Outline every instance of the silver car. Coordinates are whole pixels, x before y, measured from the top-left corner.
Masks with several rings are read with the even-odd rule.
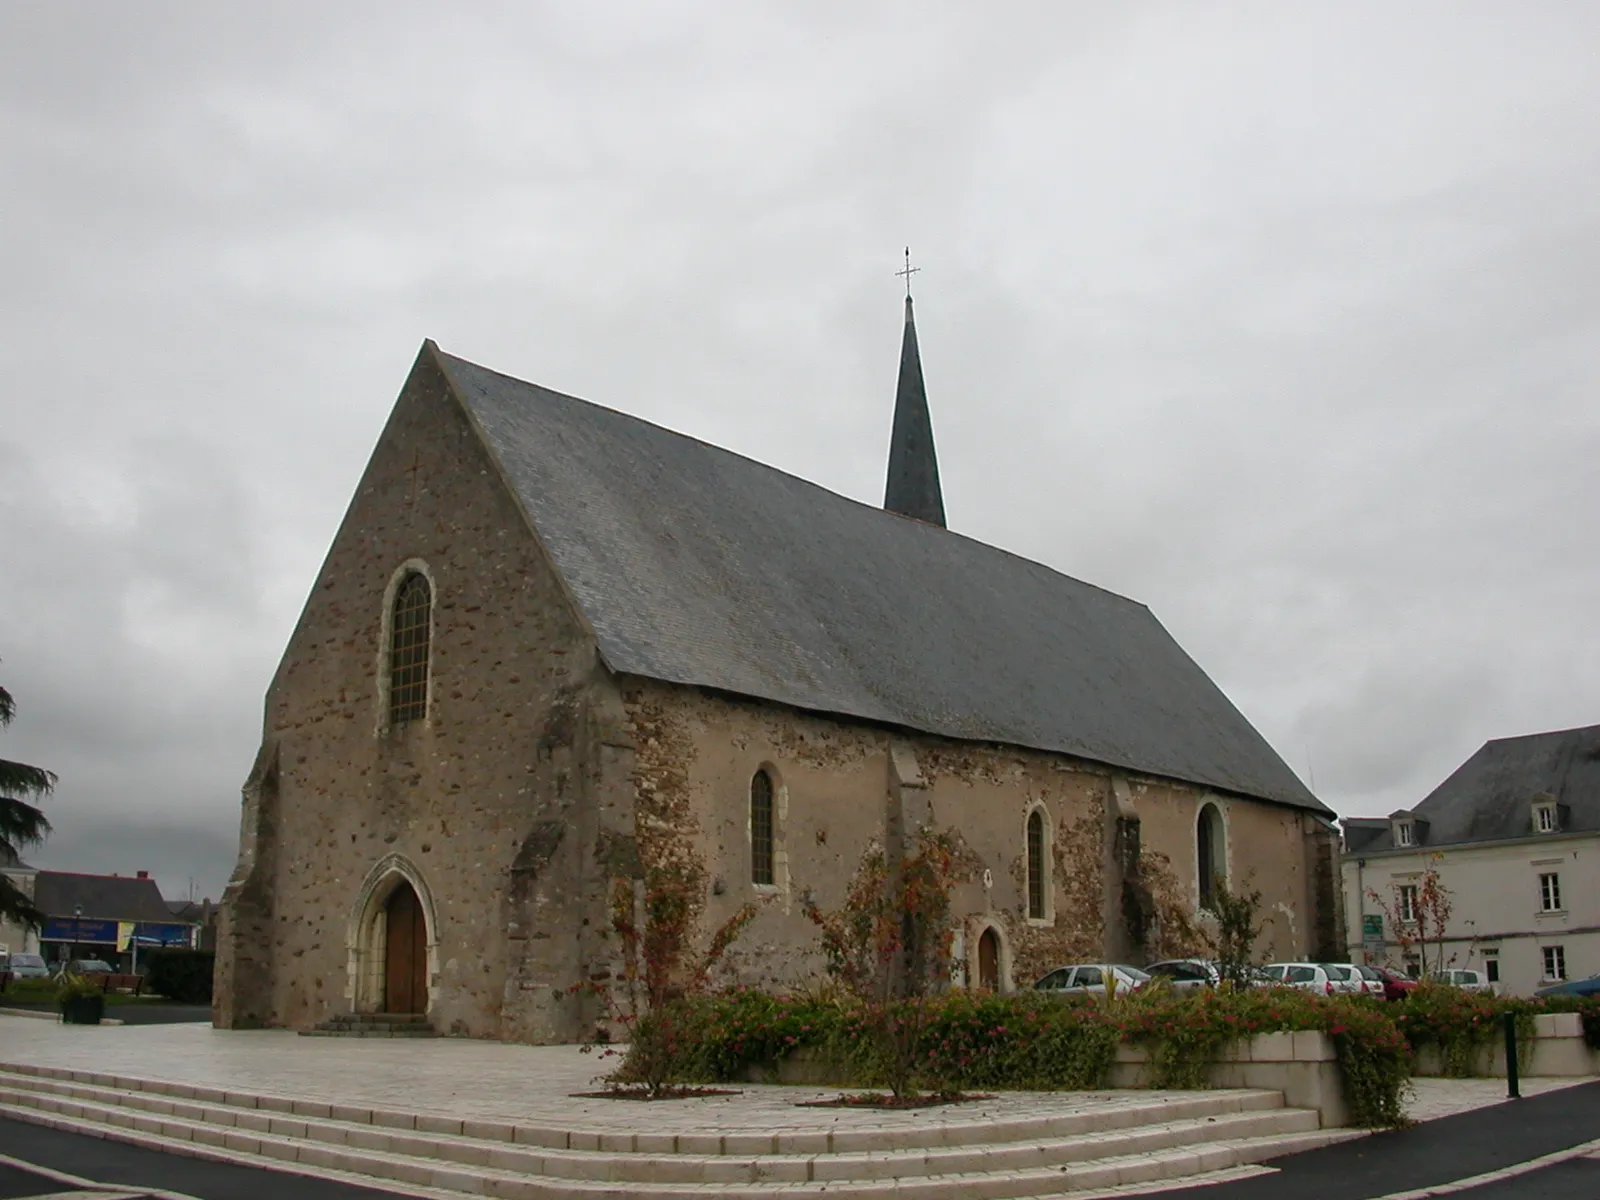
[[[9,973],[14,979],[49,978],[49,971],[42,957],[36,954],[13,953],[8,956],[0,956],[0,973]]]
[[[1033,984],[1035,990],[1064,995],[1106,994],[1108,977],[1114,978],[1116,991],[1129,992],[1137,990],[1150,981],[1150,976],[1139,968],[1123,964],[1085,964],[1056,968]]]
[[[1166,979],[1173,990],[1184,991],[1215,987],[1220,983],[1220,973],[1214,964],[1206,960],[1190,959],[1186,960],[1166,960],[1149,965],[1145,970],[1153,979]]]

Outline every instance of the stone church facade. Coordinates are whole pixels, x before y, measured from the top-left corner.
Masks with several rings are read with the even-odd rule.
[[[955,829],[980,868],[957,892],[956,985],[1018,989],[1065,961],[1141,961],[1189,951],[1208,891],[1225,877],[1261,888],[1270,954],[1332,956],[1337,942],[1336,847],[1327,812],[1143,607],[947,530],[909,300],[885,512],[713,447],[422,347],[322,568],[266,696],[263,744],[244,788],[240,856],[221,911],[214,1019],[220,1027],[308,1027],[345,1012],[416,1011],[442,1033],[533,1042],[582,1040],[602,1017],[581,984],[618,970],[610,901],[620,880],[636,888],[642,858],[668,844],[696,865],[707,930],[752,901],[759,911],[723,964],[728,978],[775,989],[809,982],[822,966],[802,899],[836,907],[867,847],[901,845],[920,828]]]

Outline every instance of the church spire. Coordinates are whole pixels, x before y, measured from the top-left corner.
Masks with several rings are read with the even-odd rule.
[[[946,528],[946,522],[933,435],[922,372],[910,292],[910,274],[919,269],[911,268],[907,250],[905,322],[885,494],[884,509]]]

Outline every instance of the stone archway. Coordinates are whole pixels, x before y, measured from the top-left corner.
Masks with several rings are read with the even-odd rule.
[[[1001,992],[1000,943],[998,935],[993,926],[987,926],[979,938],[977,950],[978,975],[978,989],[994,993]]]
[[[356,1013],[393,1012],[427,1013],[434,997],[437,968],[437,924],[432,896],[416,866],[402,856],[390,855],[370,870],[356,905],[348,934],[348,997]]]

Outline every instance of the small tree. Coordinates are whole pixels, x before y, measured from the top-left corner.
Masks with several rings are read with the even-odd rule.
[[[697,1039],[698,1013],[692,999],[708,990],[711,972],[757,912],[755,904],[745,904],[715,931],[703,951],[694,946],[701,905],[702,873],[674,858],[645,870],[642,923],[636,916],[634,887],[630,880],[617,880],[612,891],[612,930],[619,938],[622,951],[621,996],[610,980],[593,985],[614,1024],[623,1027],[630,1045],[626,1059],[609,1078],[610,1084],[641,1084],[651,1097],[660,1097],[685,1078]]]
[[[0,864],[16,861],[22,848],[39,844],[50,831],[50,824],[41,810],[28,800],[43,798],[52,791],[56,781],[54,774],[42,768],[0,759]],[[4,876],[0,876],[0,920],[10,920],[34,927],[41,926],[47,917],[27,896]],[[0,728],[9,725],[15,716],[15,704],[9,692],[0,686]]]
[[[1445,943],[1446,933],[1453,910],[1453,893],[1442,883],[1435,865],[1441,858],[1434,854],[1428,867],[1414,883],[1395,881],[1391,884],[1392,901],[1387,901],[1373,889],[1368,889],[1367,896],[1379,906],[1404,957],[1416,956],[1423,976],[1436,975],[1448,965]]]
[[[1254,946],[1264,927],[1259,915],[1262,895],[1259,889],[1234,892],[1227,887],[1225,879],[1218,877],[1214,886],[1211,909],[1216,921],[1215,931],[1206,931],[1203,936],[1222,980],[1238,987],[1249,986],[1251,970],[1255,963]]]
[[[817,926],[828,971],[860,1004],[863,1025],[886,1083],[897,1100],[914,1094],[914,1077],[926,1022],[925,995],[948,982],[954,931],[950,916],[951,887],[971,877],[971,866],[954,832],[925,831],[918,835],[914,852],[892,866],[881,846],[868,849],[851,883],[844,905],[832,913],[823,913],[809,896],[803,901],[806,914]]]

